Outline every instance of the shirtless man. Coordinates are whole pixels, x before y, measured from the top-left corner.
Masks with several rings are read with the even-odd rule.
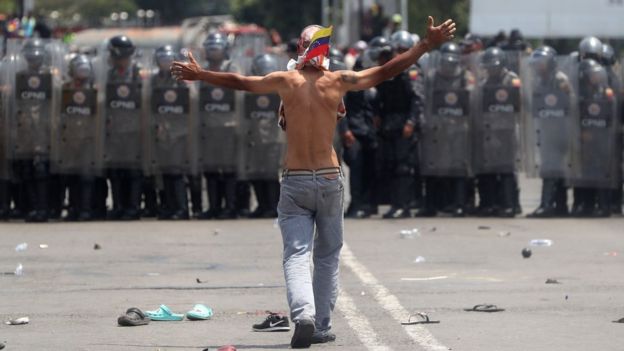
[[[337,157],[332,145],[337,122],[337,110],[346,92],[368,89],[406,70],[428,51],[453,38],[455,23],[449,20],[434,28],[434,18],[428,17],[427,37],[409,50],[383,65],[358,72],[348,71],[330,72],[313,60],[305,64],[298,64],[295,70],[283,72],[275,72],[262,77],[248,77],[233,73],[207,71],[202,69],[189,53],[189,63],[174,62],[171,70],[175,78],[182,80],[200,80],[218,86],[264,94],[277,93],[282,98],[286,122],[287,149],[278,210],[278,218],[283,239],[283,262],[289,306],[295,329],[291,342],[291,348],[307,348],[312,343],[321,343],[335,340],[335,335],[329,332],[331,325],[331,313],[337,299],[339,256],[343,241],[343,180]],[[299,55],[303,55],[313,36],[322,27],[309,25],[301,33],[298,50]],[[313,251],[314,273],[310,274],[310,257]]]

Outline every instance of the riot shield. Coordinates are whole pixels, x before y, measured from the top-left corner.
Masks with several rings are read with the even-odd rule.
[[[615,95],[610,88],[600,88],[599,91],[593,91],[587,94],[580,89],[578,97],[578,118],[575,122],[578,133],[574,133],[579,137],[574,139],[575,144],[573,162],[573,170],[569,185],[576,187],[607,188],[615,188],[618,183],[619,152],[618,148],[620,123],[616,113],[616,103]]]
[[[7,45],[8,84],[12,88],[11,95],[9,99],[12,155],[13,159],[35,159],[46,160],[50,159],[52,126],[58,119],[61,86],[62,82],[62,47],[58,41],[37,39],[10,39]]]
[[[150,137],[148,138],[150,163],[150,174],[197,174],[196,149],[194,145],[197,138],[196,117],[196,103],[197,93],[194,85],[176,82],[169,74],[164,75],[157,72],[151,78],[150,90]]]
[[[519,143],[519,125],[521,108],[520,91],[520,79],[513,71],[505,71],[499,76],[490,77],[486,70],[479,70],[478,83],[475,94],[473,117],[473,143],[474,151],[473,165],[475,174],[502,173],[514,173],[520,164]]]
[[[558,57],[553,61],[552,66],[545,69],[536,68],[529,57],[521,60],[522,99],[523,109],[522,128],[525,169],[529,177],[554,178],[570,179],[572,171],[573,142],[576,132],[574,125],[576,118],[577,110],[574,106],[575,99],[571,77],[575,76],[573,61],[566,57]]]
[[[101,145],[102,139],[102,110],[101,101],[98,101],[98,89],[101,85],[99,79],[99,75],[91,63],[92,70],[90,78],[84,80],[68,74],[62,89],[59,122],[54,124],[52,139],[52,149],[51,172],[61,174],[98,175],[102,170]],[[72,57],[69,57],[65,65],[69,65]]]
[[[468,176],[472,175],[471,158],[471,141],[470,137],[471,121],[471,103],[475,81],[474,75],[469,69],[468,63],[473,62],[470,57],[465,57],[452,75],[442,74],[438,63],[440,54],[432,53],[425,71],[425,93],[427,104],[425,111],[425,119],[422,127],[421,148],[421,174],[427,176]]]
[[[200,169],[205,172],[218,173],[233,173],[237,171],[238,165],[237,155],[238,135],[243,96],[241,92],[214,86],[204,83],[200,83],[200,91],[198,116],[199,122],[199,147],[201,151],[198,156]]]
[[[275,180],[279,179],[279,173],[285,148],[284,134],[277,125],[278,115],[278,110],[280,102],[279,95],[261,95],[245,93],[244,111],[241,123],[241,146],[238,169],[238,177],[242,180]]]
[[[0,180],[8,180],[11,178],[10,155],[11,146],[10,141],[10,129],[9,108],[10,86],[8,85],[9,77],[7,76],[8,66],[5,60],[3,58],[0,62]]]
[[[122,70],[112,67],[108,67],[106,74],[104,106],[105,114],[104,155],[104,165],[108,168],[133,169],[141,169],[145,167],[143,156],[144,152],[144,129],[147,108],[144,101],[143,88],[146,83],[145,79],[148,75],[137,59],[133,57],[129,66]]]

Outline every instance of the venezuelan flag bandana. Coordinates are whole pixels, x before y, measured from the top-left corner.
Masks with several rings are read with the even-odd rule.
[[[300,55],[296,61],[291,59],[287,66],[288,70],[301,69],[307,65],[311,65],[322,70],[329,70],[330,61],[328,57],[329,51],[329,44],[332,33],[333,27],[322,28],[315,32],[308,47],[301,56]]]

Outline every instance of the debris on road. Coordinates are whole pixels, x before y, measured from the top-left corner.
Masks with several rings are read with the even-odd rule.
[[[22,276],[23,274],[23,265],[20,263],[19,263],[16,268],[14,272],[14,275],[17,276]]]
[[[511,232],[509,231],[500,231],[498,234],[499,237],[509,237],[511,234]]]
[[[196,278],[196,282],[199,284],[203,283],[202,282],[199,278]]]
[[[522,253],[523,258],[530,258],[532,254],[532,251],[528,248],[524,248],[521,253]]]
[[[150,320],[145,314],[146,313],[135,307],[133,307],[128,309],[124,315],[118,317],[118,326],[124,326],[128,327],[145,325],[149,324]]]
[[[618,256],[618,252],[614,251],[610,251],[612,252],[606,252],[605,251],[604,256],[616,257]]]
[[[480,225],[479,227],[478,225],[478,230],[489,230],[492,228],[489,226]]]
[[[99,244],[95,243],[93,249],[96,250],[100,250],[101,248],[101,246]]]
[[[28,246],[29,245],[25,242],[23,243],[21,243],[16,246],[15,249],[16,252],[19,252],[27,250]]]
[[[20,317],[22,318],[12,319],[10,320],[5,322],[6,325],[24,325],[29,323],[29,317]]]
[[[472,307],[473,308],[468,308],[464,309],[464,311],[475,312],[489,312],[487,313],[494,312],[501,312],[506,310],[502,308],[498,308],[496,305],[492,304],[479,304]]]
[[[620,318],[620,319],[613,321],[613,323],[624,323],[624,318]]]
[[[407,322],[403,322],[400,324],[405,325],[426,324],[437,324],[441,322],[438,320],[430,320],[430,319],[427,313],[422,312],[418,312],[414,314],[409,316]]]
[[[414,261],[414,263],[421,263],[426,262],[426,261],[425,257],[421,256],[417,256]]]
[[[401,239],[413,239],[420,236],[419,229],[415,228],[413,229],[404,229],[399,232]]]
[[[47,249],[49,246],[46,244],[40,244],[39,247],[41,249]]]
[[[548,278],[545,283],[548,284],[561,284],[558,280],[550,278]]]
[[[530,240],[529,244],[530,246],[541,247],[548,247],[552,246],[553,242],[552,240],[548,239],[532,239],[534,240]]]

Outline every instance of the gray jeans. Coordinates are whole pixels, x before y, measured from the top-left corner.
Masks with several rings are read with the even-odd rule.
[[[318,331],[330,330],[331,326],[331,313],[334,308],[338,293],[339,257],[343,242],[343,206],[344,180],[342,175],[334,179],[328,179],[323,176],[285,176],[281,183],[281,190],[278,208],[278,218],[283,240],[283,262],[288,301],[293,322],[307,317],[314,320]],[[315,271],[311,274],[310,259],[312,254]]]

